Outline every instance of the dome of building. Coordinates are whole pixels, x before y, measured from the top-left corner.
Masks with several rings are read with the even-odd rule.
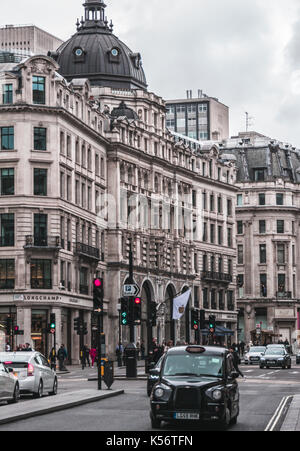
[[[113,34],[113,28],[112,21],[109,25],[105,13],[106,6],[102,0],[88,0],[84,3],[85,13],[85,18],[77,21],[77,32],[54,53],[49,55],[56,59],[60,67],[59,72],[69,81],[75,78],[88,78],[92,86],[107,86],[118,89],[147,89],[147,84],[139,53],[134,53],[121,41]]]

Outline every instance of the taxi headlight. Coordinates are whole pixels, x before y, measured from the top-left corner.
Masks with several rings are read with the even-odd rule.
[[[164,395],[164,390],[161,388],[157,388],[154,392],[155,397],[158,398],[162,398]]]
[[[213,399],[217,401],[220,401],[222,397],[222,391],[220,390],[214,390],[212,394]]]

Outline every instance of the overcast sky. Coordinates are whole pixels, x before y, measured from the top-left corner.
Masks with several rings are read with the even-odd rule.
[[[196,97],[199,88],[209,95],[216,97],[230,107],[230,130],[231,136],[245,129],[245,111],[254,118],[252,129],[272,137],[300,147],[300,7],[299,0],[211,0],[107,0],[107,16],[114,21],[116,35],[134,51],[141,53],[150,90],[166,99],[185,98],[187,89],[192,89]],[[1,24],[34,24],[65,40],[76,32],[75,22],[83,13],[82,0],[54,0],[50,2],[34,0],[15,0],[13,9],[6,2],[1,11]]]

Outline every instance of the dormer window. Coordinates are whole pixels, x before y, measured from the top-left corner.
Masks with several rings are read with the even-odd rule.
[[[117,48],[113,48],[111,51],[112,56],[114,57],[118,57],[119,55],[119,50]]]
[[[115,47],[113,47],[108,53],[109,61],[112,63],[120,63],[120,56],[121,52],[119,48]]]
[[[77,48],[76,50],[75,48],[75,54],[78,58],[79,57],[83,55],[83,50],[81,48]]]
[[[73,53],[75,58],[74,61],[77,62],[83,62],[85,61],[85,57],[86,53],[81,47],[76,47],[75,49],[74,47]]]

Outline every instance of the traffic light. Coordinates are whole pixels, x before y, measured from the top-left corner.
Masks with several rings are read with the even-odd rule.
[[[82,333],[83,335],[87,335],[88,333],[87,327],[87,323],[85,323],[83,324]]]
[[[81,324],[81,320],[80,317],[78,317],[74,319],[74,331],[78,332],[77,333],[77,335],[80,335]]]
[[[216,329],[216,317],[214,315],[210,315],[209,318],[209,329],[210,333],[214,334]]]
[[[102,312],[103,310],[104,290],[104,288],[103,279],[99,278],[95,278],[93,282],[93,306],[95,311]]]
[[[150,318],[151,326],[155,327],[156,326],[157,316],[157,305],[155,301],[151,301],[150,306]]]
[[[201,309],[200,312],[200,330],[206,329],[205,328],[205,310]]]
[[[122,299],[121,297],[121,325],[125,326],[128,325],[129,321],[129,305],[128,298],[123,297]]]
[[[17,325],[15,326],[14,327],[14,335],[19,335],[19,333],[20,329],[18,325]]]
[[[142,302],[141,298],[137,297],[131,299],[133,299],[133,321],[141,321],[142,315]]]
[[[196,330],[195,331],[199,330],[199,321],[198,310],[193,309],[192,311],[191,309],[191,326],[192,330]]]
[[[50,316],[50,320],[49,329],[50,333],[54,334],[56,330],[56,315],[53,313],[51,313]]]
[[[6,335],[10,336],[12,332],[12,318],[8,317],[7,319],[6,317]]]

